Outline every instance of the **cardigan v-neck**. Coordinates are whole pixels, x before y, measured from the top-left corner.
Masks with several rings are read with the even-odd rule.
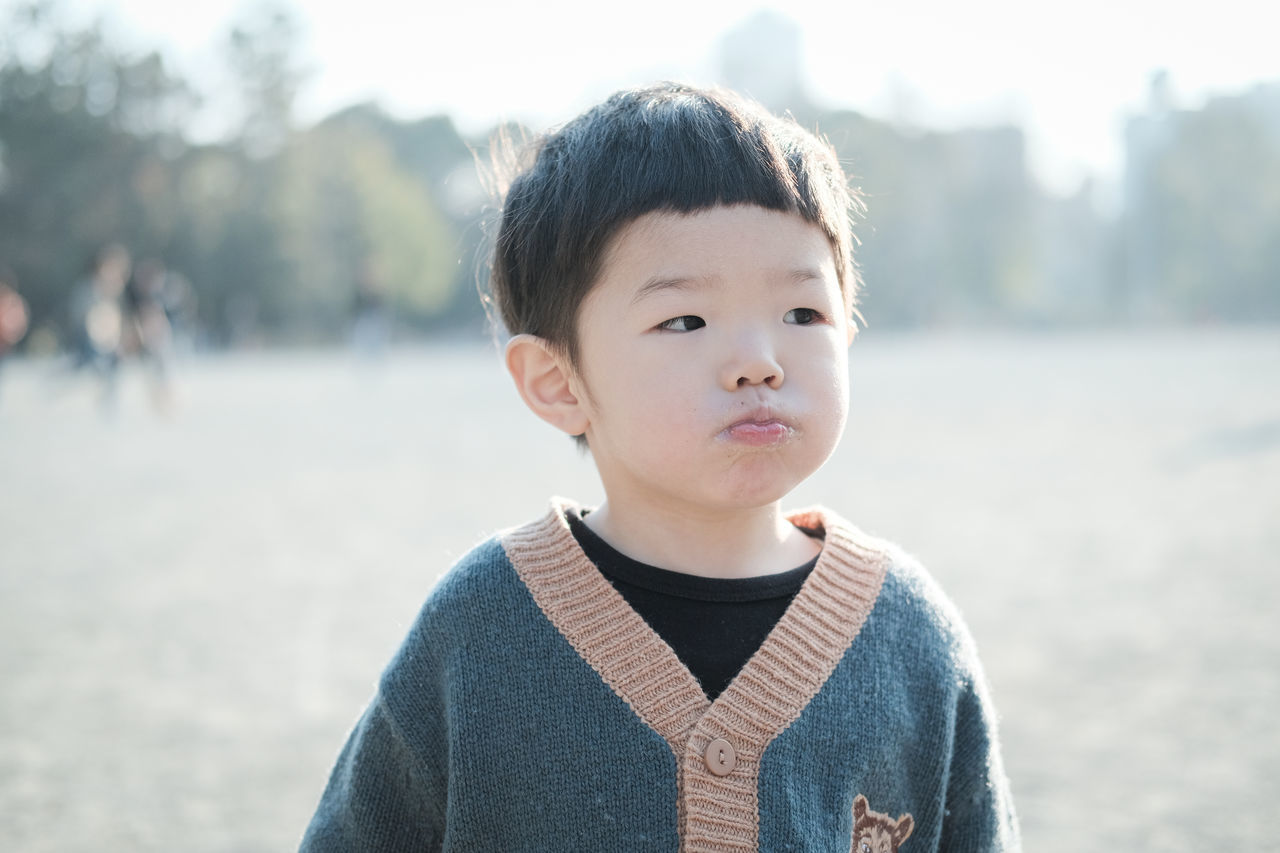
[[[816,564],[816,555],[804,564],[790,570],[761,576],[725,578],[693,575],[647,565],[619,551],[588,527],[582,516],[570,512],[565,514],[572,533],[588,558],[639,615],[666,642],[695,677],[710,700],[714,701],[733,680],[783,615]]]
[[[883,545],[819,508],[788,515],[798,527],[822,531],[823,547],[817,563],[787,611],[730,685],[712,704],[688,669],[589,561],[567,524],[566,512],[581,510],[573,502],[554,498],[550,512],[540,520],[506,533],[501,541],[510,562],[542,612],[579,655],[634,712],[669,744],[678,764],[679,820],[683,851],[753,849],[758,837],[758,780],[761,756],[770,742],[795,721],[824,684],[858,634],[877,599],[888,563]],[[725,743],[731,746],[728,770],[709,755]]]

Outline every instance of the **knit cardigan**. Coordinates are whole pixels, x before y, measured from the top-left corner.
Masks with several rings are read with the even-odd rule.
[[[564,519],[571,503],[557,500],[544,518],[479,545],[448,572],[433,591],[344,747],[300,848],[304,851],[844,851],[1020,850],[1017,826],[996,740],[995,718],[972,641],[957,613],[925,571],[903,553],[820,508],[790,516],[798,526],[822,531],[823,548],[816,566],[781,620],[729,687],[712,704],[676,656],[585,557]]]

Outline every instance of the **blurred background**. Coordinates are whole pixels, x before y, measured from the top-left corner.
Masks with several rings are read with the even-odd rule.
[[[1219,845],[1280,850],[1280,631],[1280,260],[1280,63],[1272,41],[1280,15],[1234,0],[1189,14],[1148,2],[1045,8],[1002,2],[760,6],[656,1],[633,11],[572,2],[405,9],[394,3],[0,2],[0,850],[265,851],[295,848],[338,748],[435,577],[484,535],[540,514],[550,493],[602,499],[589,461],[523,409],[503,373],[479,297],[494,206],[484,175],[494,132],[532,137],[620,88],[666,78],[732,86],[828,137],[869,206],[857,229],[867,325],[850,353],[855,398],[845,443],[794,500],[823,503],[921,555],[963,609],[985,655],[1028,850],[1078,849],[1082,824],[1117,849],[1173,851],[1200,847],[1207,812]]]

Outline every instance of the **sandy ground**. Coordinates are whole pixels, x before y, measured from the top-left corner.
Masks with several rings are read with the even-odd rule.
[[[0,851],[281,851],[295,848],[338,747],[436,575],[486,533],[539,515],[552,492],[596,502],[601,494],[588,462],[523,410],[490,349],[444,346],[400,353],[376,369],[340,353],[241,355],[190,361],[180,366],[180,405],[169,418],[153,414],[140,371],[127,373],[115,416],[101,417],[89,381],[53,381],[47,364],[7,363],[0,389]],[[962,607],[978,640],[1002,717],[1004,747],[1029,851],[1280,849],[1280,628],[1280,329],[965,337],[866,334],[853,348],[854,408],[845,442],[830,463],[795,495],[794,504],[820,501],[919,554]]]

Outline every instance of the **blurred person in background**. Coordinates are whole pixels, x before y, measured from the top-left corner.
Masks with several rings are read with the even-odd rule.
[[[198,298],[192,283],[185,275],[170,268],[165,269],[162,297],[164,310],[170,326],[172,339],[172,353],[180,356],[191,351],[196,345],[199,333],[198,312]]]
[[[381,276],[377,267],[372,261],[367,261],[362,267],[356,281],[356,289],[352,306],[353,322],[351,334],[353,347],[357,354],[371,360],[379,359],[384,353],[390,336],[390,320]]]
[[[170,275],[162,262],[154,258],[149,258],[140,263],[125,288],[123,302],[122,354],[135,355],[149,364],[151,378],[151,397],[156,410],[166,412],[172,403],[171,368],[173,344],[173,332],[168,313],[166,297]]]
[[[113,243],[105,246],[96,254],[86,275],[75,287],[71,296],[71,317],[74,340],[72,370],[90,369],[98,375],[102,388],[101,400],[104,410],[109,411],[114,407],[117,388],[117,380],[124,321],[122,301],[132,264],[130,253],[123,245]]]
[[[2,385],[4,360],[8,354],[24,337],[28,326],[28,313],[25,301],[17,291],[16,277],[8,268],[0,267],[0,385]]]

